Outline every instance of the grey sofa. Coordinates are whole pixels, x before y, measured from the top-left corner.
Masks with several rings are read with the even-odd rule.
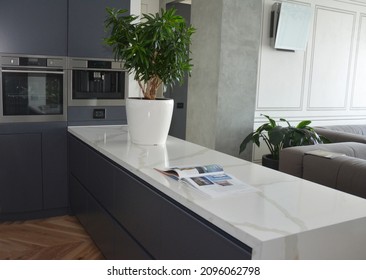
[[[366,126],[334,126],[335,129],[325,128],[316,128],[316,131],[330,139],[333,143],[288,148],[284,149],[280,153],[279,170],[286,173],[352,194],[366,198]],[[352,142],[342,142],[344,141],[354,141]],[[323,154],[318,153],[323,150]],[[311,154],[313,152],[318,155]]]

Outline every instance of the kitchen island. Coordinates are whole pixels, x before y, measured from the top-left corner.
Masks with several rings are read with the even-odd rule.
[[[366,200],[292,176],[173,137],[168,137],[166,146],[148,146],[136,145],[130,142],[127,126],[90,126],[88,127],[69,127],[69,146],[70,192],[72,209],[108,258],[195,259],[201,258],[232,259],[236,258],[263,259],[366,259]],[[182,181],[176,181],[158,172],[154,169],[175,166],[205,165],[208,164],[221,164],[225,171],[253,188],[253,190],[211,198]]]

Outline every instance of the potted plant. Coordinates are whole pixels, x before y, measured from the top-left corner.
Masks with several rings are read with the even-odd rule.
[[[285,122],[287,126],[278,125],[276,121],[267,115],[263,115],[268,121],[249,134],[241,143],[239,153],[243,152],[246,148],[248,143],[252,141],[254,143],[260,148],[261,140],[262,139],[269,149],[270,153],[262,156],[262,165],[275,169],[278,169],[279,154],[282,149],[288,147],[307,145],[326,143],[331,142],[323,136],[318,135],[310,125],[311,123],[310,119],[299,122],[296,126],[292,126],[286,119],[280,118],[280,121]]]
[[[143,95],[141,98],[127,98],[126,102],[127,120],[131,139],[134,143],[152,145],[165,144],[171,121],[174,101],[171,99],[157,98],[157,90],[162,84],[165,88],[177,82],[183,83],[185,75],[190,73],[192,67],[189,48],[191,41],[191,36],[196,29],[187,25],[183,17],[177,15],[175,9],[161,10],[161,14],[143,14],[138,22],[138,16],[130,15],[124,15],[128,10],[118,10],[111,8],[107,8],[107,17],[105,25],[110,34],[105,40],[106,44],[112,47],[116,60],[123,62],[125,69],[131,74],[138,83]]]

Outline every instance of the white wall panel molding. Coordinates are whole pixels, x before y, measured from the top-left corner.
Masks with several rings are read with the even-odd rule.
[[[364,124],[366,120],[366,114],[360,115],[326,115],[328,116],[320,115],[316,115],[310,116],[306,114],[302,115],[296,115],[288,116],[290,115],[273,114],[269,114],[269,116],[273,118],[277,121],[281,118],[285,118],[287,120],[292,124],[298,123],[299,122],[303,120],[310,120],[312,121],[312,125],[316,125],[316,123],[323,122],[325,122],[331,124],[339,124],[340,122],[341,121],[348,124],[351,122],[357,122],[362,121]],[[257,127],[265,122],[266,122],[266,118],[265,118],[261,116],[256,116],[254,120],[254,127]]]
[[[267,1],[264,6],[263,11],[263,21],[262,28],[260,60],[258,71],[257,96],[256,110],[302,110],[303,106],[304,87],[306,68],[306,52],[288,52],[276,50],[270,47],[269,28],[270,11],[272,6],[275,1]]]
[[[312,122],[312,126],[326,125],[347,124],[366,124],[366,110],[360,111],[352,113],[347,112],[337,113],[333,112],[333,114],[329,115],[322,114],[322,112],[312,112],[313,114],[309,115],[309,112],[305,112],[305,111],[301,113],[289,112],[286,114],[280,111],[272,112],[264,112],[264,114],[268,115],[277,121],[281,118],[284,118],[294,125],[303,120],[309,120]],[[265,123],[267,119],[256,112],[254,120],[254,129]]]
[[[359,18],[359,24],[357,40],[357,45],[355,58],[354,83],[353,81],[351,104],[350,109],[355,110],[362,109],[366,109],[366,84],[365,80],[366,74],[366,14],[361,14]]]
[[[350,76],[351,62],[356,20],[356,12],[321,6],[315,6],[315,15],[312,50],[310,69],[308,102],[307,106],[308,110],[333,110],[346,109]]]
[[[333,1],[339,2],[351,4],[356,5],[362,6],[366,6],[366,0],[335,0]]]

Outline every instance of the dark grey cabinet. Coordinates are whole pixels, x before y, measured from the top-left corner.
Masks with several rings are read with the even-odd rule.
[[[75,177],[71,175],[69,180],[70,188],[70,204],[74,212],[77,216],[79,220],[93,238],[95,242],[107,258],[112,259],[114,258],[114,250],[113,246],[114,232],[114,224],[113,220],[83,187]]]
[[[114,176],[118,169],[110,162],[81,142],[73,137],[69,137],[69,194],[70,204],[73,214],[75,214],[103,253],[106,258],[111,259],[152,259],[139,244],[135,240],[116,220],[111,213],[114,207]]]
[[[33,133],[24,133],[26,134],[0,135],[0,215],[4,213],[24,211],[36,211],[42,209],[42,183],[41,134]]]
[[[156,258],[160,255],[161,241],[161,205],[162,207],[161,197],[157,196],[154,192],[142,184],[134,178],[121,170],[115,174],[116,181],[115,182],[115,210],[113,214],[118,221],[128,229],[132,236],[134,236],[147,251]]]
[[[106,7],[112,7],[120,9],[130,9],[130,0],[69,0],[69,6],[68,13],[69,17],[68,22],[68,56],[75,57],[106,58],[113,58],[111,48],[106,46],[103,42],[103,40],[106,36],[104,25],[104,23],[106,16]]]
[[[67,55],[67,10],[68,0],[12,0],[10,1],[1,1],[0,16],[0,52],[7,53],[50,55],[63,56]]]
[[[0,220],[31,218],[55,214],[67,214],[68,204],[67,169],[67,127],[66,122],[56,122],[54,123],[22,123],[0,124]]]
[[[121,259],[251,259],[251,248],[240,242],[168,197],[123,168],[116,165],[111,161],[92,148],[73,136],[69,134],[70,198],[72,211],[76,214],[87,230],[107,257]],[[114,248],[113,254],[109,249]]]
[[[79,181],[71,174],[69,176],[69,190],[70,202],[70,206],[73,212],[78,218],[82,225],[86,228],[88,227],[89,218],[88,211],[88,200],[90,199],[88,193],[83,187]]]
[[[114,249],[115,247],[114,255],[114,259],[125,260],[147,260],[152,259],[152,256],[138,243],[136,241],[120,224],[116,222],[115,224]]]
[[[111,212],[113,211],[114,187],[114,181],[115,167],[109,162],[96,153],[89,153],[88,161],[89,163],[89,173],[88,182],[86,185],[93,196],[97,198],[101,205],[105,207],[107,211]]]
[[[68,208],[67,167],[67,130],[66,123],[52,124],[52,123],[42,129],[42,163],[43,185],[43,197],[44,209]]]
[[[83,186],[71,173],[69,179],[70,195],[70,205],[74,213],[87,231],[92,237],[94,241],[101,250],[106,258],[111,259],[152,259],[144,250],[113,218],[102,206]]]
[[[104,22],[106,17],[106,7],[113,7],[121,9],[130,9],[130,0],[51,0],[12,0],[10,1],[2,1],[0,11],[0,52],[5,53],[44,55],[101,58],[113,58],[112,49],[104,45],[103,40],[106,35],[104,26]]]
[[[187,210],[182,208],[167,200],[162,200],[161,219],[160,237],[163,242],[161,242],[161,249],[158,258],[161,259],[229,259],[251,259],[251,249],[243,244],[240,244],[235,240],[217,228],[204,222],[192,213]]]

